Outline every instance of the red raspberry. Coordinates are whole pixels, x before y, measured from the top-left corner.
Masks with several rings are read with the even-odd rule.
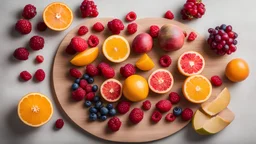
[[[115,116],[116,117],[112,117],[108,122],[108,128],[114,132],[119,130],[122,124],[122,123],[119,118]]]
[[[75,78],[79,78],[83,75],[82,74],[79,70],[75,68],[71,68],[69,71],[70,75]]]
[[[15,26],[15,28],[19,33],[23,34],[27,34],[31,32],[32,28],[32,23],[31,25],[30,21],[23,19],[19,19],[21,20],[18,20]]]
[[[43,22],[42,21],[38,23],[37,26],[37,30],[40,31],[45,31],[47,29],[47,25]]]
[[[81,26],[78,30],[78,35],[82,36],[88,33],[89,30],[88,29],[86,26]]]
[[[19,47],[21,48],[17,48],[14,52],[13,55],[16,59],[21,60],[27,60],[29,56],[29,52],[26,48],[22,47]]]
[[[94,92],[90,92],[86,94],[86,100],[92,101],[94,99],[95,95],[95,93]]]
[[[139,123],[143,118],[144,114],[144,112],[139,108],[135,108],[130,112],[129,117],[130,121],[135,124]]]
[[[184,35],[184,37],[187,37],[187,32],[185,31],[183,31]]]
[[[201,0],[187,0],[183,7],[183,8],[180,13],[181,13],[183,21],[184,20],[191,20],[195,18],[200,18],[204,15],[205,11],[205,6],[202,2]]]
[[[128,112],[130,108],[130,102],[126,101],[122,101],[118,103],[116,107],[117,107],[117,111],[121,114],[124,114]]]
[[[163,55],[159,60],[160,65],[163,67],[169,67],[171,65],[172,61],[173,60],[169,57],[171,56],[165,55]]]
[[[64,125],[64,121],[62,119],[58,119],[57,121],[56,119],[55,126],[56,128],[61,129]]]
[[[215,75],[216,76],[212,76],[211,79],[211,83],[215,86],[221,86],[222,84],[222,80],[219,76]]]
[[[182,120],[186,121],[190,120],[193,116],[193,111],[189,108],[185,108],[182,112],[181,116]]]
[[[168,100],[161,100],[156,104],[156,108],[161,112],[165,112],[169,111],[172,107],[172,105],[170,101]]]
[[[95,76],[99,75],[99,71],[96,66],[92,64],[88,64],[86,67],[86,73],[91,76],[93,76],[91,77]]]
[[[151,107],[151,102],[148,100],[147,100],[143,102],[142,107],[144,110],[149,110]]]
[[[86,90],[86,86],[88,85],[88,83],[85,79],[81,79],[79,83],[79,86],[85,90]],[[87,92],[88,91],[86,91],[86,92]]]
[[[35,17],[36,13],[37,15],[36,7],[34,5],[30,4],[29,4],[25,6],[23,10],[22,16],[26,19],[33,19],[31,18]]]
[[[132,23],[128,24],[127,28],[127,32],[130,34],[133,34],[137,32],[137,27],[138,27],[136,23]]]
[[[176,116],[172,113],[168,113],[165,118],[167,120],[165,121],[172,122],[176,119]]]
[[[136,73],[136,71],[135,67],[131,64],[126,64],[126,65],[120,68],[120,72],[122,76],[126,78]]]
[[[44,61],[44,57],[42,55],[38,55],[36,56],[36,60],[38,63],[42,63]]]
[[[104,62],[100,62],[97,67],[99,70],[110,67],[110,65]]]
[[[84,98],[86,94],[85,90],[83,90],[83,89],[79,87],[79,88],[72,92],[72,96],[73,100],[79,101],[84,99]]]
[[[88,39],[88,45],[91,47],[96,47],[99,43],[99,38],[95,35],[91,35]]]
[[[154,38],[158,37],[159,31],[160,30],[158,26],[157,25],[154,25],[150,26],[150,29],[149,34],[150,34],[152,38]]]
[[[171,92],[169,95],[169,100],[170,100],[172,104],[176,104],[180,102],[180,98],[179,94],[175,92]]]
[[[102,23],[98,22],[97,22],[92,26],[94,27],[92,27],[94,31],[99,32],[103,31],[105,27],[104,26]]]
[[[111,67],[106,67],[102,69],[101,68],[101,72],[103,76],[107,79],[112,78],[115,76],[115,70]]]
[[[92,87],[89,83],[85,88],[85,90],[87,93],[92,92]]]
[[[20,78],[24,80],[25,81],[27,81],[31,79],[32,77],[32,75],[27,71],[22,71],[20,74]]]
[[[174,19],[174,14],[169,10],[166,12],[164,17],[167,19],[172,19],[170,20]]]
[[[80,37],[76,36],[71,39],[71,44],[74,50],[78,52],[81,52],[87,49],[88,47],[86,40],[85,40]]]
[[[111,34],[120,34],[120,33],[124,28],[123,22],[121,20],[117,19],[113,19],[112,21],[109,21],[107,27],[108,25],[108,29],[113,33]]]
[[[39,50],[43,48],[44,46],[44,38],[40,36],[35,36],[31,37],[31,38],[29,42],[29,46],[30,44],[31,49],[35,50]]]
[[[34,75],[37,80],[39,81],[43,81],[45,78],[45,74],[44,70],[40,69],[38,69],[35,73],[35,75]]]
[[[67,54],[72,55],[76,54],[76,49],[75,51],[70,43],[66,48],[65,51]]]
[[[80,8],[80,10],[83,18],[90,17],[97,17],[99,13],[98,14],[97,5],[95,5],[94,1],[89,0],[85,0],[81,3]]]
[[[151,117],[152,121],[156,122],[156,123],[160,121],[162,118],[162,114],[158,111],[154,111]]]
[[[126,21],[129,22],[136,20],[137,16],[135,12],[133,11],[132,11],[128,13],[125,18]]]
[[[193,41],[197,38],[197,34],[195,32],[191,32],[188,36],[188,41]]]

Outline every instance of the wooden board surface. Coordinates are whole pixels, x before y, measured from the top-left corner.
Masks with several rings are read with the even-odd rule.
[[[150,118],[153,111],[155,103],[162,99],[167,99],[169,94],[160,95],[150,92],[148,98],[152,103],[153,108],[152,108],[144,113],[144,119],[139,124],[135,125],[131,124],[128,119],[128,113],[125,115],[118,115],[122,122],[122,126],[119,131],[114,133],[109,131],[107,128],[107,121],[103,122],[98,121],[92,122],[88,121],[89,112],[83,105],[84,101],[76,102],[72,101],[71,96],[71,86],[74,80],[68,74],[70,68],[73,67],[69,62],[73,56],[65,55],[65,49],[69,43],[72,37],[77,36],[77,31],[81,25],[85,25],[90,29],[94,23],[99,21],[106,25],[111,18],[102,18],[98,19],[86,19],[83,23],[72,30],[68,33],[61,43],[57,51],[54,62],[52,76],[56,99],[62,109],[70,119],[72,121],[81,128],[87,132],[100,138],[107,140],[121,142],[144,142],[156,140],[169,136],[180,130],[190,122],[184,122],[178,117],[175,122],[169,123],[164,120],[166,113],[163,114],[163,118],[159,123],[155,124],[151,122]],[[152,51],[148,53],[149,55],[154,61],[156,65],[155,69],[159,68],[158,61],[160,57],[164,54],[170,55],[173,61],[171,66],[166,69],[170,70],[174,77],[175,82],[171,91],[179,92],[181,95],[181,87],[186,77],[180,74],[177,69],[177,61],[179,56],[185,51],[192,50],[200,52],[204,57],[206,62],[206,66],[202,74],[208,78],[209,78],[213,75],[218,75],[224,78],[224,85],[218,88],[213,87],[212,99],[221,91],[224,86],[228,86],[230,84],[223,75],[225,67],[228,62],[228,58],[224,56],[216,56],[209,48],[204,37],[198,35],[198,38],[192,42],[185,42],[183,48],[177,51],[166,53],[160,49],[156,41],[154,42],[154,46]],[[193,30],[187,26],[177,21],[160,18],[146,18],[144,19],[140,19],[135,22],[138,24],[138,30],[136,34],[127,36],[125,30],[120,34],[126,37],[130,44],[136,35],[142,32],[147,32],[151,24],[161,26],[164,24],[169,23],[177,25],[187,32],[189,34]],[[120,77],[119,70],[120,67],[127,63],[135,64],[136,60],[141,56],[131,52],[129,59],[120,64],[111,64],[115,68],[116,74],[115,78],[123,82],[124,79]],[[183,96],[179,105],[183,108],[188,107],[192,108],[194,111],[198,109],[199,105],[192,104],[185,100]],[[103,41],[111,34],[106,30],[100,33],[93,33],[100,38],[99,48],[101,48]],[[107,61],[100,50],[100,55],[94,63],[97,64],[101,61]],[[105,80],[101,77],[95,77],[95,84],[100,85]],[[138,70],[137,73],[147,78],[152,71],[146,72],[142,72]],[[132,103],[131,109],[135,107],[141,107],[142,102]],[[82,37],[87,40],[90,35],[93,31],[91,29],[89,33]],[[85,72],[85,67],[78,68],[83,72]]]

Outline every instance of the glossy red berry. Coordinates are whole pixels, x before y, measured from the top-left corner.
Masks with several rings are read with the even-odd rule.
[[[128,13],[125,18],[126,21],[129,22],[136,20],[137,16],[135,12],[133,11],[132,11]]]
[[[64,125],[64,121],[62,119],[58,119],[57,121],[56,119],[55,126],[57,129],[61,129]]]

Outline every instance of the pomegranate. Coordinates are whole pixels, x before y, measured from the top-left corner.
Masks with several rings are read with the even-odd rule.
[[[142,33],[138,35],[134,38],[134,39],[132,43],[132,48],[134,52],[139,54],[144,53],[145,53],[149,52],[152,48],[153,44],[153,40],[151,36],[147,33]]]

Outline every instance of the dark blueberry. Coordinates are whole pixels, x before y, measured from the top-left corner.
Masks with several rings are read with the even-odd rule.
[[[181,115],[182,111],[183,110],[179,107],[175,107],[173,110],[173,114],[176,116],[177,116]]]
[[[225,45],[224,48],[225,51],[228,51],[229,49],[229,45]]]
[[[105,115],[103,115],[99,118],[103,121],[105,121],[107,118],[107,116]]]
[[[237,40],[233,40],[233,44],[236,45],[237,45],[238,41],[237,43]]]
[[[226,25],[224,24],[223,23],[220,27],[220,29],[225,30],[226,30]]]
[[[98,86],[97,85],[93,85],[92,87],[92,91],[95,92],[98,90]]]
[[[83,77],[85,80],[89,79],[89,75],[85,74],[84,73]]]
[[[90,107],[92,103],[90,102],[92,101],[85,101],[84,105],[87,107]]]
[[[79,84],[80,80],[81,79],[77,79],[76,78],[75,83]]]
[[[117,111],[116,113],[116,110],[113,108],[109,110],[109,115],[112,116],[116,115]]]
[[[221,36],[220,35],[216,35],[215,38],[216,43],[217,42],[221,41]]]
[[[100,109],[100,113],[103,115],[104,115],[108,114],[109,110],[105,107],[103,107]]]
[[[236,33],[234,33],[234,38],[237,38],[238,36],[238,34]]]
[[[91,77],[87,78],[89,79],[86,79],[89,84],[92,84],[94,81],[95,80]]]
[[[100,99],[100,97],[96,95],[96,97],[95,95],[93,101],[96,102],[98,102]]]
[[[100,109],[102,107],[102,103],[103,102],[99,101],[95,103],[95,107],[98,109]]]
[[[210,33],[211,33],[215,30],[213,28],[209,28],[208,31]]]
[[[89,110],[90,113],[97,113],[97,109],[95,107],[91,107]]]
[[[89,118],[91,121],[95,121],[97,118],[97,114],[93,113],[92,112],[89,116]]]
[[[216,25],[215,30],[219,30],[220,28],[221,27],[217,26]]]
[[[109,110],[112,109],[113,109],[113,104],[107,104],[107,106],[106,106]]]
[[[78,89],[79,85],[77,83],[73,83],[75,84],[72,84],[72,90],[74,90]]]

